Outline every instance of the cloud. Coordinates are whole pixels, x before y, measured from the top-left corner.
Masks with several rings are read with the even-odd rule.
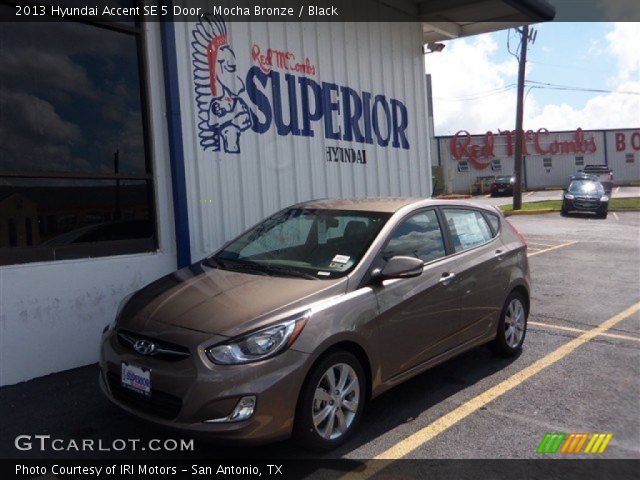
[[[494,33],[450,41],[444,51],[426,56],[426,72],[432,74],[435,130],[437,135],[452,134],[462,129],[475,133],[515,128],[516,89],[507,87],[517,82],[517,62],[514,57],[504,61],[496,61],[494,57],[499,47]],[[532,89],[526,97],[524,127],[536,129],[540,127],[565,130],[580,127],[584,129],[618,128],[638,126],[638,113],[640,109],[640,95],[624,95],[620,92],[640,92],[640,23],[616,23],[611,25],[611,31],[601,39],[594,39],[590,48],[610,52],[617,66],[616,71],[612,71],[606,85],[593,85],[601,88],[614,90],[615,93],[594,94],[583,106],[576,108],[566,103],[540,104],[540,91]],[[530,78],[536,64],[527,63],[527,74]],[[561,75],[553,83],[563,84]]]
[[[474,37],[447,42],[447,46],[443,52],[426,56],[426,72],[432,74],[436,134],[451,134],[461,129],[465,129],[472,132],[482,132],[488,129],[504,128],[513,123],[515,99],[515,89],[508,90],[509,86],[515,84],[517,75],[517,62],[514,57],[502,62],[496,62],[492,57],[499,47],[492,34],[485,34]],[[511,118],[511,123],[505,123],[506,118]]]

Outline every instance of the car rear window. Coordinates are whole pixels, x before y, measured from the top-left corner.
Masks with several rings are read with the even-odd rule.
[[[489,241],[493,236],[488,224],[480,212],[473,210],[444,208],[443,211],[448,224],[455,250],[457,252],[476,247]]]
[[[492,228],[493,234],[493,236],[497,235],[500,229],[500,221],[498,215],[492,213],[486,212],[486,217],[488,220]]]

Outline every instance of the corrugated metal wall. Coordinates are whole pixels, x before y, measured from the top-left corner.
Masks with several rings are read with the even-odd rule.
[[[627,129],[607,131],[583,131],[585,140],[593,139],[596,148],[595,152],[556,154],[540,154],[534,151],[532,140],[528,142],[530,155],[525,156],[524,176],[526,188],[537,189],[566,185],[569,177],[582,169],[584,165],[609,163],[613,171],[616,185],[640,181],[640,129]],[[485,169],[476,169],[470,161],[468,171],[458,171],[459,161],[453,157],[450,149],[451,137],[438,137],[440,161],[444,169],[447,192],[470,193],[479,176],[508,175],[513,173],[513,157],[507,155],[507,140],[505,136],[494,134],[494,144],[495,160],[500,160],[501,169],[495,171],[490,163]],[[575,140],[576,131],[567,132],[551,132],[540,137],[541,146],[547,151],[551,142],[569,142]],[[484,135],[473,135],[470,142],[475,145],[483,145]],[[580,166],[576,157],[584,157]],[[487,159],[481,159],[484,164],[491,161]],[[628,155],[632,156],[635,161],[631,162]],[[550,162],[545,162],[544,158],[551,158]],[[615,141],[621,138],[625,141]]]
[[[199,145],[198,120],[192,61],[194,24],[176,23],[176,35],[190,224],[192,259],[200,258],[257,221],[285,206],[312,198],[391,195],[428,196],[431,191],[430,153],[428,148],[424,67],[420,24],[346,23],[230,23],[225,26],[228,31],[227,42],[235,54],[238,74],[243,77],[257,63],[252,57],[252,45],[258,45],[263,53],[269,48],[294,53],[296,62],[309,59],[316,73],[306,75],[318,83],[327,82],[349,87],[358,93],[365,92],[397,99],[406,106],[408,115],[406,133],[409,149],[371,144],[325,139],[323,122],[314,122],[315,137],[277,135],[274,125],[261,135],[249,129],[240,133],[239,153],[205,150]],[[366,151],[367,164],[327,162],[326,146],[351,148]],[[283,108],[288,110],[287,87],[283,87]],[[283,84],[285,71],[276,67]],[[302,115],[299,97],[297,99],[298,117]],[[273,104],[272,93],[267,91],[268,103]],[[297,78],[305,74],[294,73]]]
[[[626,129],[628,130],[607,131],[607,155],[609,164],[613,171],[615,183],[627,183],[640,181],[640,129]]]

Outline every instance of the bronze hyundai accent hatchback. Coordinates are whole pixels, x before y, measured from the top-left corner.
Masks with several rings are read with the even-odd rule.
[[[367,400],[439,363],[486,342],[500,355],[515,355],[523,346],[529,309],[529,272],[524,239],[495,208],[462,202],[391,198],[387,199],[321,200],[298,204],[277,213],[231,241],[209,257],[151,283],[123,301],[114,323],[105,328],[101,344],[100,383],[106,395],[118,406],[144,419],[183,430],[206,432],[222,438],[264,442],[295,435],[307,448],[330,449],[342,443],[355,431]]]

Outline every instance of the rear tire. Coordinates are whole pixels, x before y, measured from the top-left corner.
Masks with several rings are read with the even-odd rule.
[[[365,373],[358,359],[351,353],[344,351],[336,351],[323,358],[310,372],[303,386],[297,408],[293,436],[307,449],[320,452],[331,450],[346,442],[356,429],[363,413],[367,388]]]
[[[505,357],[510,357],[515,355],[521,350],[526,334],[528,313],[528,304],[526,298],[519,292],[513,291],[507,298],[503,307],[497,329],[496,338],[489,345],[490,349],[496,354]]]

